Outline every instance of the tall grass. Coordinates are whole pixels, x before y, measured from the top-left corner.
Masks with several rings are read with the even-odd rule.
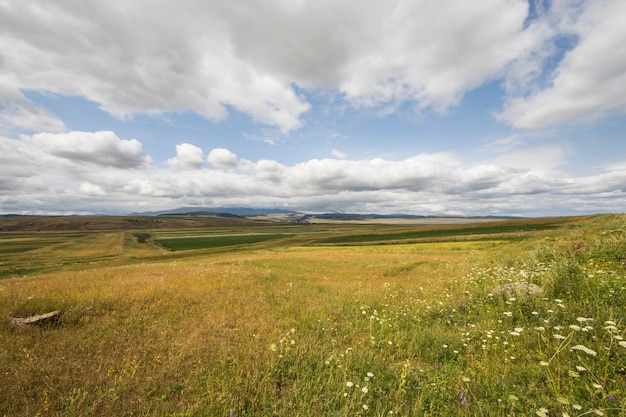
[[[0,326],[0,415],[15,416],[149,415],[156,416],[267,416],[430,415],[435,416],[626,415],[626,283],[623,248],[626,242],[625,216],[597,216],[557,230],[545,231],[521,242],[479,241],[348,247],[290,247],[107,267],[92,267],[0,281],[0,315],[6,317],[59,309],[64,313],[57,325],[37,327]],[[542,295],[492,294],[494,286],[524,281],[543,287]]]

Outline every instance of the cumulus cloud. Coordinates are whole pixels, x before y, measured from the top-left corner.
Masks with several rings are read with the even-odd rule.
[[[118,138],[116,134],[110,131],[90,132],[81,132],[73,131],[65,133],[54,134],[50,133],[40,133],[29,136],[24,135],[22,139],[25,143],[31,145],[31,149],[41,152],[49,156],[53,156],[76,164],[85,163],[118,168],[139,168],[151,162],[143,152],[141,143],[135,139],[125,140]]]
[[[64,95],[80,95],[100,104],[102,109],[123,119],[137,113],[155,114],[172,111],[191,110],[211,120],[224,120],[232,107],[251,116],[256,122],[277,127],[285,134],[302,126],[302,116],[312,108],[302,91],[323,91],[340,96],[351,105],[392,108],[409,101],[418,109],[431,107],[441,112],[458,103],[464,93],[497,76],[525,47],[520,39],[529,8],[524,0],[483,0],[471,2],[448,0],[414,2],[365,0],[280,2],[268,0],[252,2],[187,1],[183,4],[166,1],[134,1],[121,8],[114,3],[83,1],[78,8],[73,2],[27,2],[14,0],[3,3],[0,15],[0,49],[2,53],[0,83],[11,87],[4,95],[22,96],[22,89],[53,92]],[[7,123],[24,124],[24,118],[6,116]]]
[[[30,213],[120,213],[160,209],[188,205],[278,207],[305,210],[393,213],[482,215],[489,214],[551,215],[583,213],[612,210],[621,212],[626,202],[626,169],[623,163],[609,165],[595,175],[580,177],[563,173],[555,174],[543,164],[512,163],[514,159],[502,157],[488,162],[469,163],[453,153],[423,153],[398,161],[379,158],[362,160],[334,159],[314,159],[290,165],[267,159],[255,161],[239,159],[228,149],[219,148],[209,151],[210,166],[188,169],[161,169],[147,162],[150,158],[141,153],[141,144],[119,138],[111,132],[70,132],[66,134],[24,136],[18,139],[0,137],[0,190],[0,211]],[[190,167],[203,159],[195,146],[184,143],[177,148],[176,162],[183,161],[185,154]],[[558,168],[559,152],[555,149],[551,155],[547,149],[552,166]],[[528,149],[526,154],[531,155],[538,149]]]
[[[196,169],[201,167],[204,161],[204,158],[202,149],[194,145],[186,143],[176,145],[176,157],[167,160],[166,162],[171,168],[178,169]]]
[[[533,26],[536,36],[531,49],[513,66],[512,79],[526,78],[536,82],[543,66],[542,61],[554,53],[554,42],[567,36],[576,44],[563,58],[551,73],[545,86],[530,83],[534,88],[529,95],[512,95],[497,117],[516,127],[527,129],[536,129],[581,120],[588,121],[614,114],[626,114],[626,55],[623,51],[623,46],[626,41],[626,28],[622,18],[626,12],[626,3],[618,0],[579,2],[556,2],[551,11]]]
[[[221,148],[217,148],[210,151],[208,155],[207,160],[214,168],[221,169],[231,169],[236,167],[238,162],[237,156],[228,149]]]

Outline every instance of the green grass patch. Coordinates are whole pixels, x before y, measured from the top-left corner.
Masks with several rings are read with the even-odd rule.
[[[155,242],[173,251],[180,251],[200,249],[206,249],[230,246],[234,246],[258,243],[285,237],[287,236],[283,234],[247,234],[245,235],[209,236],[197,236],[174,238],[163,238],[155,239]]]
[[[33,250],[39,249],[39,247],[37,246],[31,246],[29,247],[17,247],[1,248],[0,250],[0,254],[10,254],[27,252]]]
[[[146,243],[147,240],[151,238],[151,234],[146,232],[135,232],[131,234],[136,238],[136,239],[138,243]]]
[[[484,225],[473,227],[453,227],[429,228],[425,230],[416,230],[400,232],[367,234],[346,235],[326,238],[315,241],[314,244],[328,245],[341,245],[383,243],[424,239],[451,238],[463,236],[480,235],[490,234],[499,235],[514,233],[523,233],[553,229],[557,226],[553,224],[530,224],[506,224]]]

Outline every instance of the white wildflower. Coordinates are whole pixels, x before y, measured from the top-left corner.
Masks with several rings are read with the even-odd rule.
[[[577,350],[582,351],[592,356],[596,356],[597,354],[597,352],[591,349],[590,349],[583,345],[575,345],[577,346],[573,346],[570,350]]]

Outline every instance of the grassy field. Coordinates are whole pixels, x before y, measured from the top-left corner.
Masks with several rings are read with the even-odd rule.
[[[460,416],[626,416],[626,215],[600,215],[585,217],[518,220],[457,225],[328,225],[180,224],[170,228],[125,219],[121,226],[93,230],[82,220],[76,228],[55,219],[55,230],[46,230],[44,219],[19,231],[12,224],[0,236],[0,416]],[[61,309],[60,320],[45,325],[15,326],[8,323],[9,317],[23,317]],[[531,282],[543,289],[538,295],[495,293],[495,287],[519,282]]]

